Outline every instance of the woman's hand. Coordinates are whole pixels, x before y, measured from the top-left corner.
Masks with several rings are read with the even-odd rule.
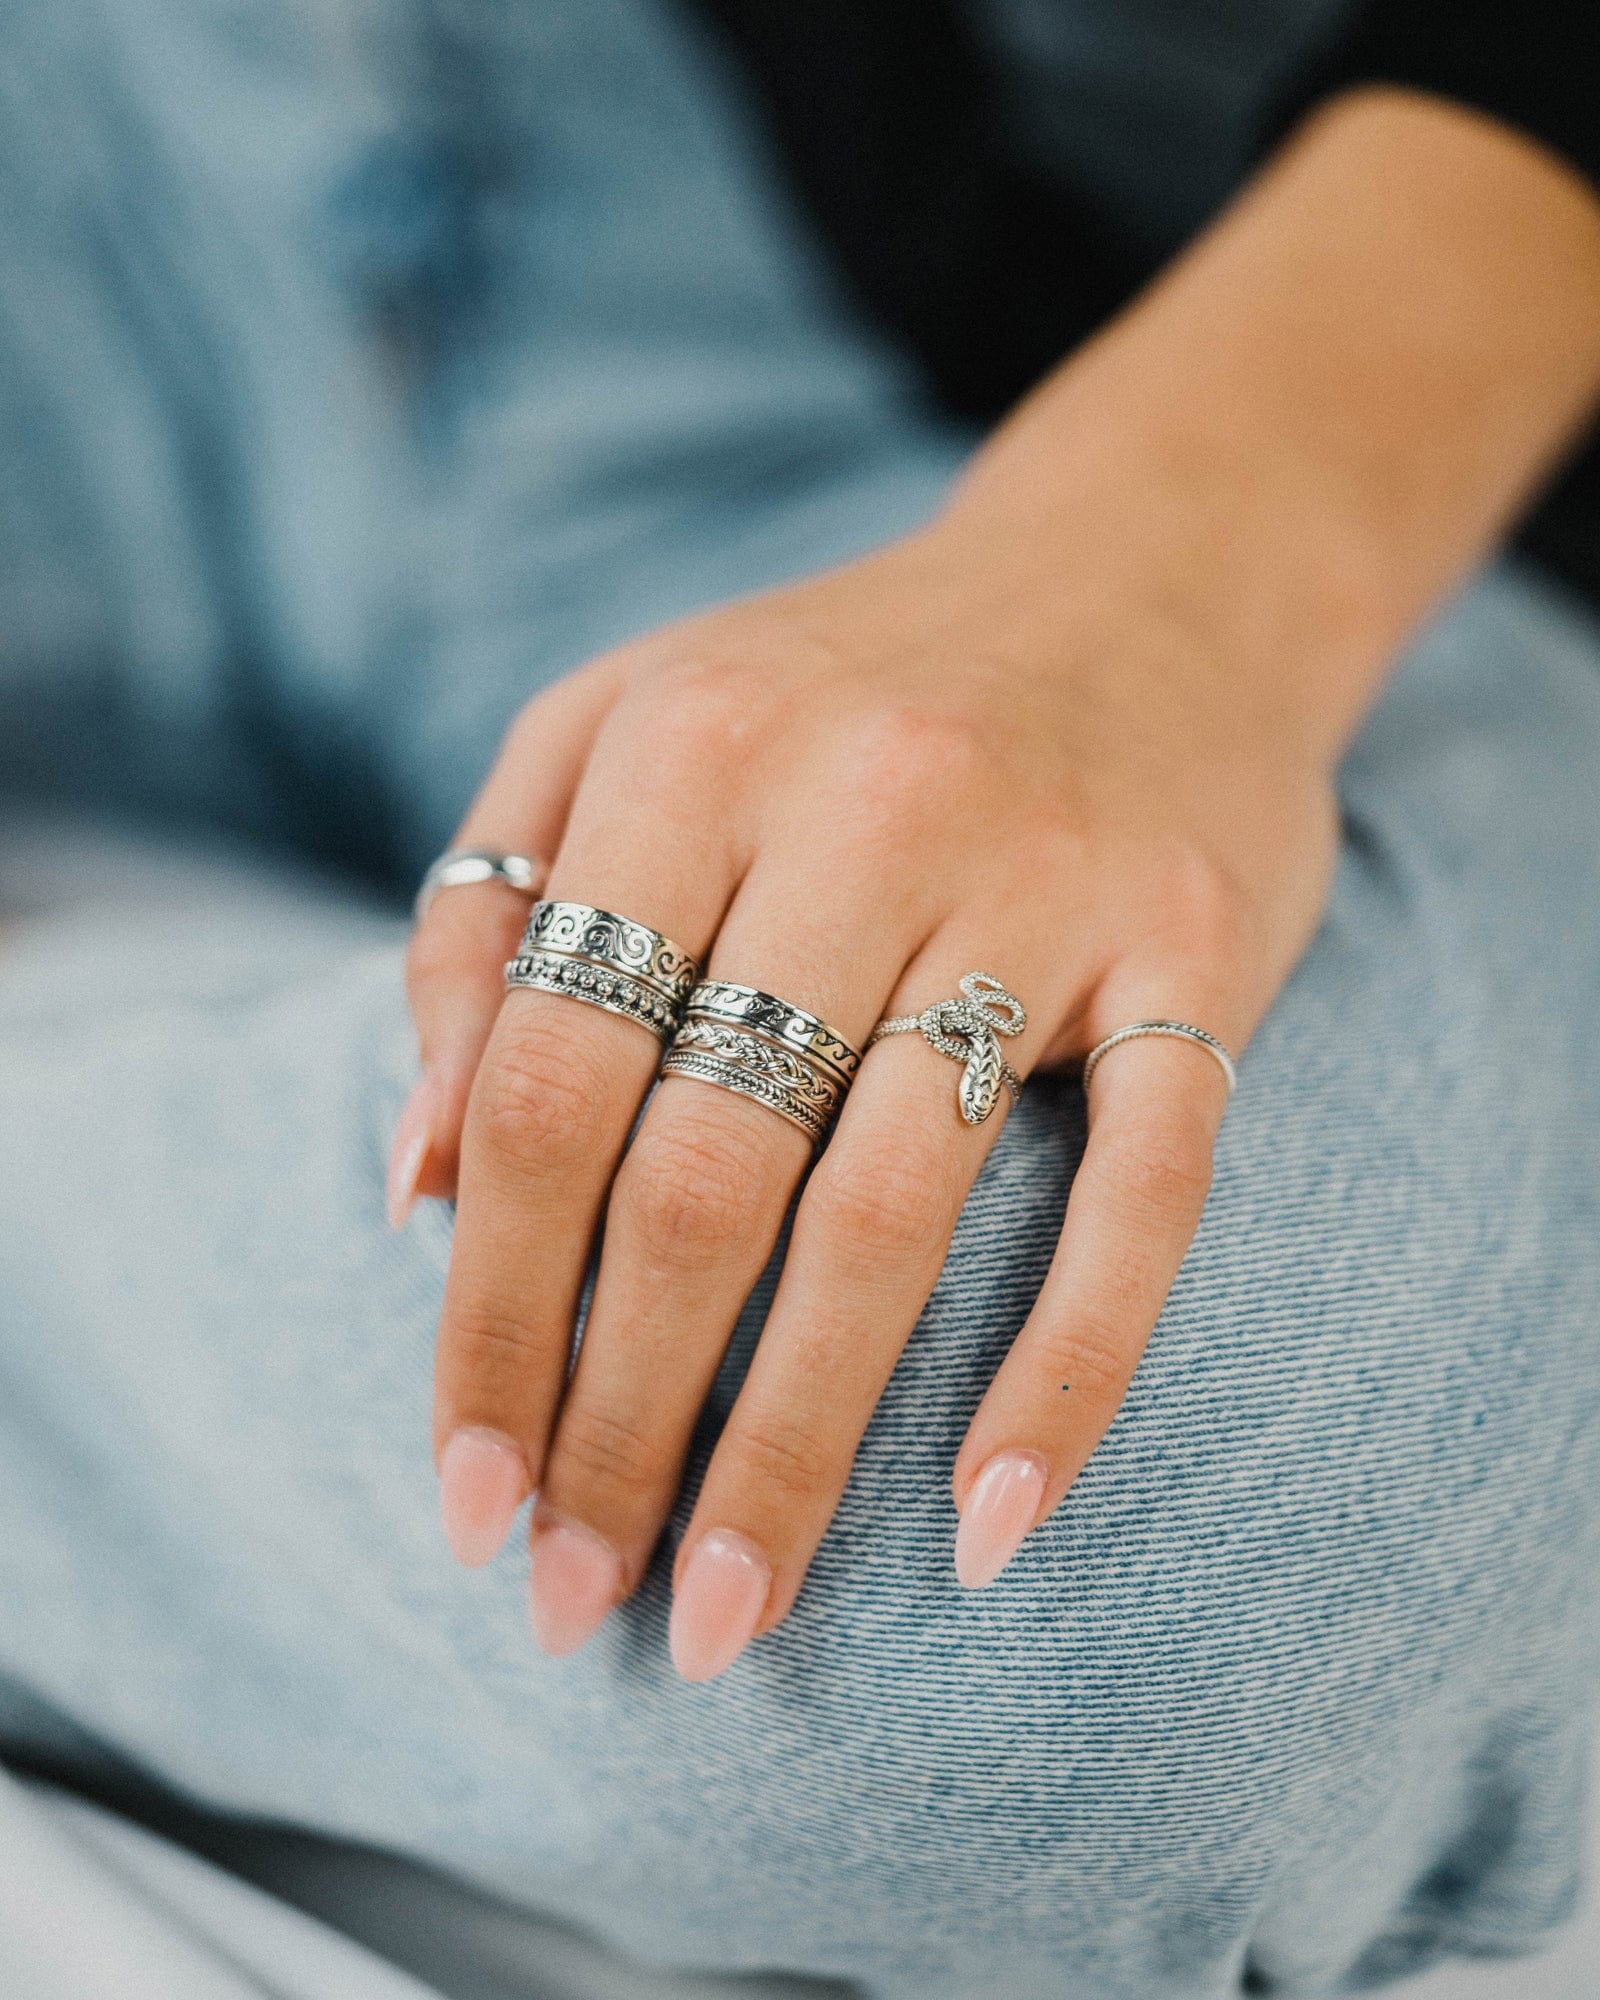
[[[916,1012],[982,970],[1022,997],[1029,1024],[1005,1050],[1020,1073],[1076,1060],[1110,1031],[1145,1017],[1180,1018],[1241,1049],[1318,922],[1336,846],[1330,768],[1405,626],[1493,528],[1529,463],[1524,406],[1484,488],[1499,406],[1486,410],[1452,483],[1435,464],[1460,427],[1460,384],[1428,415],[1437,351],[1408,303],[1392,336],[1372,321],[1399,276],[1372,272],[1371,227],[1349,228],[1352,181],[1391,196],[1394,105],[1383,98],[1221,226],[1213,243],[1011,421],[928,531],[831,575],[679,625],[596,663],[527,709],[461,832],[461,844],[551,854],[547,893],[624,913],[687,947],[714,976],[761,987],[818,1014],[859,1046],[882,1015]],[[671,1507],[698,1412],[811,1155],[805,1136],[761,1106],[687,1078],[666,1078],[632,1131],[660,1053],[640,1027],[561,997],[500,988],[526,904],[491,887],[439,897],[415,938],[409,974],[426,1073],[405,1128],[401,1188],[459,1185],[459,1212],[440,1335],[435,1428],[447,1522],[463,1560],[486,1560],[533,1488],[534,1628],[550,1651],[570,1651],[638,1581]],[[861,1434],[937,1277],[964,1199],[1005,1118],[969,1127],[956,1113],[957,1068],[911,1034],[872,1048],[801,1196],[777,1294],[677,1557],[671,1648],[681,1673],[706,1679],[787,1614],[843,1488]],[[1149,1038],[1117,1048],[1093,1078],[1089,1141],[1046,1286],[974,1418],[953,1470],[960,1580],[984,1584],[1064,1495],[1115,1414],[1201,1212],[1226,1088],[1218,1064],[1194,1044]],[[1548,162],[1454,114],[1428,109],[1399,138],[1445,156],[1398,261],[1441,256],[1438,208],[1465,173],[1529,178],[1577,241],[1594,222]],[[1395,474],[1355,408],[1332,426],[1318,395],[1360,395],[1358,360],[1376,339],[1384,388],[1415,359],[1420,436],[1389,439]],[[1321,347],[1305,338],[1305,263],[1314,256],[1370,310],[1359,331],[1317,302]],[[565,1376],[580,1290],[603,1225],[603,1248],[577,1369]],[[1529,304],[1519,254],[1495,242],[1516,308]]]
[[[512,848],[561,836],[546,892],[628,914],[687,946],[717,978],[745,981],[812,1010],[859,1046],[878,1019],[954,995],[964,973],[990,971],[1027,1004],[1028,1028],[1005,1049],[1019,1072],[1075,1060],[1112,1029],[1146,1017],[1180,1017],[1241,1046],[1317,921],[1334,847],[1327,774],[1286,754],[1281,731],[1241,709],[1204,634],[1173,627],[1159,566],[1095,587],[998,545],[959,511],[922,536],[831,576],[688,623],[605,660],[526,712],[462,834],[464,844]],[[811,1156],[806,1136],[760,1106],[690,1079],[666,1078],[628,1141],[660,1052],[647,1031],[561,997],[498,989],[517,900],[480,892],[438,898],[412,952],[413,991],[430,1058],[444,1061],[443,1012],[464,989],[469,928],[490,1034],[465,1118],[456,1231],[439,1354],[438,1446],[461,1553],[480,1557],[502,1536],[507,1512],[537,1482],[533,1569],[537,1629],[552,1650],[568,1650],[638,1581],[674,1498],[697,1413]],[[680,1559],[673,1653],[691,1677],[718,1672],[749,1636],[784,1617],[838,1500],[862,1432],[939,1273],[961,1206],[1006,1114],[969,1127],[957,1113],[958,1069],[913,1035],[875,1046],[805,1187],[767,1329],[711,1465]],[[1092,1131],[1054,1268],[955,1465],[958,1575],[981,1585],[1061,1499],[1115,1413],[1200,1214],[1226,1087],[1218,1065],[1195,1046],[1149,1040],[1117,1050],[1093,1082]],[[601,1221],[604,1245],[580,1360],[564,1384],[574,1312]],[[557,793],[575,728],[586,744],[571,801]]]

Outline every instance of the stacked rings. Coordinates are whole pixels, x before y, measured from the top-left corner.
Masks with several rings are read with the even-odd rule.
[[[677,1028],[699,973],[693,957],[659,933],[627,918],[580,903],[543,899],[535,904],[517,955],[505,967],[506,986],[540,990],[578,999],[645,1026],[665,1042]]]
[[[860,1065],[860,1052],[819,1018],[775,996],[739,983],[709,980],[694,987],[663,1065],[663,1073],[711,1083],[759,1102],[802,1129],[818,1144],[825,1138]]]

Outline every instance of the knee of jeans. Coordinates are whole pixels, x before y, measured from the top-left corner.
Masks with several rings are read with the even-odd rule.
[[[949,1469],[972,1411],[1025,1315],[1047,1263],[1082,1134],[1075,1086],[1035,1086],[972,1199],[947,1270],[864,1441],[849,1493],[767,1670],[845,1804],[867,1787],[908,1853],[931,1836],[918,1815],[936,1802],[941,1842],[956,1828],[999,1869],[1029,1869],[1022,1826],[1051,1823],[1083,1869],[1118,1847],[1196,1854],[1235,1874],[1282,1806],[1329,1789],[1383,1796],[1428,1734],[1518,1676],[1530,1627],[1548,1635],[1600,1552],[1595,1511],[1578,1503],[1600,1475],[1600,1444],[1571,1411],[1600,1390],[1591,1332],[1600,1291],[1600,1246],[1578,1226],[1573,1125],[1553,1098],[1509,1100],[1494,1069],[1503,1032],[1470,963],[1452,980],[1439,956],[1456,942],[1358,877],[1248,1057],[1221,1146],[1212,1203],[1117,1419],[1068,1496],[992,1587],[968,1595],[954,1582]]]

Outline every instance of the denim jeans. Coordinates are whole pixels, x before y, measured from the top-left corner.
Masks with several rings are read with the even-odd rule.
[[[1034,1082],[989,1162],[792,1617],[709,1687],[677,1682],[664,1657],[670,1554],[761,1325],[757,1294],[706,1409],[683,1495],[641,1591],[570,1661],[531,1647],[516,1550],[469,1577],[444,1556],[427,1449],[428,1379],[451,1216],[428,1206],[401,1239],[381,1227],[381,1159],[413,1066],[394,918],[273,876],[187,873],[162,909],[114,886],[0,942],[0,1736],[9,1756],[384,1850],[665,1965],[852,1979],[885,1996],[1060,1995],[1159,2000],[1363,1986],[1449,1953],[1530,1949],[1571,1911],[1600,1634],[1600,1074],[1589,1029],[1600,988],[1600,630],[1536,578],[1502,569],[1477,582],[1416,644],[1343,768],[1344,848],[1326,921],[1247,1054],[1203,1224],[1121,1414],[1066,1504],[981,1596],[953,1584],[948,1468],[971,1412],[1041,1282],[1083,1139],[1083,1097],[1071,1078]],[[870,546],[931,509],[969,441],[921,408],[914,383],[834,295],[714,54],[654,6],[97,5],[9,9],[0,139],[0,431],[13,472],[0,503],[0,764],[14,785],[186,813],[221,831],[409,874],[441,844],[505,721],[528,691],[623,632]]]

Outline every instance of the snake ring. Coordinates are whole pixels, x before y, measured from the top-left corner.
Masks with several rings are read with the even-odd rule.
[[[918,1031],[933,1048],[964,1066],[958,1090],[958,1106],[964,1121],[975,1126],[984,1122],[994,1109],[1003,1085],[1015,1101],[1021,1096],[1021,1080],[1002,1053],[998,1038],[1020,1035],[1027,1023],[1025,1006],[992,975],[973,971],[959,980],[960,997],[935,1002],[920,1013],[881,1020],[868,1038],[866,1048],[891,1035]]]

